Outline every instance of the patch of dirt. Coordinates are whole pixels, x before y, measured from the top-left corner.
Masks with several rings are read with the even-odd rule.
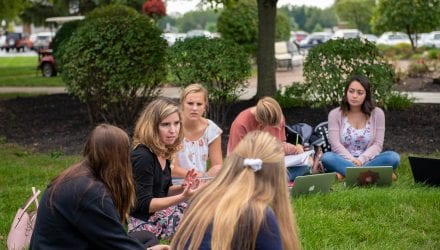
[[[394,90],[403,91],[407,91],[428,92],[440,92],[440,83],[438,78],[436,83],[433,79],[434,78],[411,78],[409,77],[396,84],[393,87]]]
[[[80,154],[86,137],[92,127],[89,123],[86,108],[77,99],[65,94],[50,95],[21,98],[0,101],[0,137],[5,138],[6,142],[19,144],[37,152],[62,152],[66,154]],[[385,111],[386,119],[386,132],[384,149],[393,149],[398,152],[425,153],[431,153],[440,150],[440,139],[439,135],[440,127],[440,104],[415,104],[412,108],[401,110],[391,110]],[[314,126],[327,119],[327,115],[331,107],[318,109],[304,108],[293,108],[283,110],[289,124],[304,122]],[[253,101],[239,101],[227,115],[227,124],[224,128],[223,145],[224,153],[226,148],[230,123],[240,111],[255,104]],[[129,129],[125,130],[130,134]]]

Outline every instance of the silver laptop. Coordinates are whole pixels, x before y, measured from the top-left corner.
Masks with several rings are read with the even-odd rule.
[[[322,174],[318,174],[303,176],[299,176],[295,178],[294,185],[291,190],[291,195],[296,196],[304,194],[321,193],[327,193],[331,191],[331,187],[336,177],[335,173],[326,173]]]
[[[392,166],[375,166],[367,167],[347,167],[346,170],[345,182],[345,186],[353,186],[374,185],[391,185],[392,181],[392,176],[393,170]]]

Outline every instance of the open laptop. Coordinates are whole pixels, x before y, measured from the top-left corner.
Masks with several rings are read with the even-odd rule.
[[[291,195],[296,196],[304,194],[321,193],[326,193],[330,192],[333,183],[336,177],[335,173],[326,173],[322,174],[318,174],[303,176],[299,176],[295,178],[294,185],[291,190]]]
[[[345,186],[353,186],[374,185],[391,185],[392,181],[392,176],[393,170],[392,166],[381,166],[367,167],[347,167],[346,170],[345,182]]]
[[[415,183],[424,183],[430,185],[436,186],[440,186],[440,159],[420,157],[410,156],[408,158],[409,160]]]

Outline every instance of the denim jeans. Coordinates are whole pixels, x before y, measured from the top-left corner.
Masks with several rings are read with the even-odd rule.
[[[287,167],[287,169],[288,177],[289,181],[294,181],[294,179],[298,176],[302,176],[308,174],[310,170],[309,171],[309,166],[305,165],[301,165],[299,166],[295,166]]]
[[[333,152],[325,152],[321,158],[322,164],[326,168],[328,172],[337,172],[345,176],[346,168],[351,166],[355,166],[354,163]],[[384,151],[366,163],[362,166],[392,166],[394,171],[400,163],[400,155],[393,151]]]

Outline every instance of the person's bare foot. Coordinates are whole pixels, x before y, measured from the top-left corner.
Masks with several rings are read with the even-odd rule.
[[[394,173],[392,173],[392,179],[393,181],[397,181],[397,175]]]

